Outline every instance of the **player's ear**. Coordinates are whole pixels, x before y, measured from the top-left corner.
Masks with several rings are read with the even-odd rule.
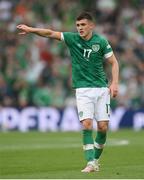
[[[90,23],[90,26],[92,30],[95,28],[95,23],[92,21],[88,22]]]

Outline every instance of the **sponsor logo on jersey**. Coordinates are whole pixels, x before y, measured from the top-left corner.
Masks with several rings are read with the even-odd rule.
[[[82,45],[78,43],[77,46],[81,48],[82,46]]]
[[[93,46],[92,44],[92,49],[94,52],[98,52],[100,48],[100,45],[98,44],[94,44]]]

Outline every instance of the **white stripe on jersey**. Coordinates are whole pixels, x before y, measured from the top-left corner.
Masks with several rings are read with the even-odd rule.
[[[104,57],[107,58],[111,57],[113,54],[113,52],[110,52],[106,54],[105,53]]]
[[[64,36],[62,32],[61,33],[61,41],[64,41]]]

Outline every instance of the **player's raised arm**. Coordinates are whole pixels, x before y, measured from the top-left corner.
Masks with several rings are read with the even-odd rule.
[[[29,34],[27,33],[32,33],[36,34],[40,36],[51,38],[59,40],[61,40],[61,32],[54,31],[50,29],[36,28],[28,26],[24,24],[19,24],[18,26],[17,24],[17,29],[21,30],[20,31],[19,34],[22,35]]]

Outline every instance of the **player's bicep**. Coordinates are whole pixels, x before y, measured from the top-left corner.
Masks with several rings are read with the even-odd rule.
[[[108,63],[113,64],[116,62],[117,62],[117,60],[114,54],[111,55],[111,56],[107,58],[108,62]]]
[[[51,35],[50,33],[49,37],[57,40],[61,40],[61,34],[63,33],[56,31],[51,31]]]

